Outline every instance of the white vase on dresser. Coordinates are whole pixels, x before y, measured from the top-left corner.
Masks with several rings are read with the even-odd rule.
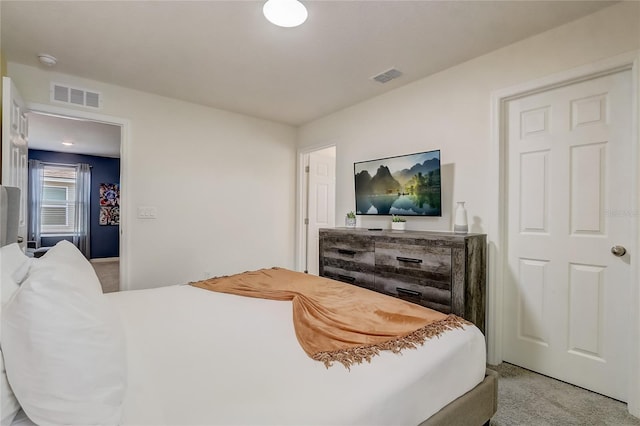
[[[468,233],[468,225],[467,212],[465,206],[464,207],[465,201],[459,201],[456,208],[455,215],[454,228],[454,232],[459,233]]]

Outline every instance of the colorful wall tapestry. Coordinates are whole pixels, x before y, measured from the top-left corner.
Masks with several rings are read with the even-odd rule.
[[[119,225],[119,184],[107,183],[101,183],[99,193],[100,210],[99,221],[99,225]]]

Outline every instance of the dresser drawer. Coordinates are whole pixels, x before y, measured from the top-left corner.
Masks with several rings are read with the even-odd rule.
[[[329,265],[324,267],[324,271],[322,276],[346,283],[355,285],[369,289],[373,289],[375,282],[373,272],[360,272],[334,267]]]
[[[432,287],[450,290],[452,275],[452,263],[451,248],[416,245],[408,245],[384,242],[378,242],[375,246],[375,257],[376,273],[382,276],[401,276],[403,281],[423,285],[428,285]]]
[[[372,265],[373,261],[374,244],[373,239],[357,235],[321,235],[321,244],[322,256],[326,256],[337,257],[347,259],[353,259],[354,257],[365,256],[372,256],[369,260]]]
[[[402,277],[394,276],[382,276],[376,269],[375,280],[375,285],[377,290],[389,295],[416,303],[447,314],[452,312],[452,295],[451,290],[434,287],[424,284],[409,282]]]
[[[369,238],[353,235],[347,235],[345,236],[322,236],[320,248],[320,261],[321,275],[330,278],[340,281],[372,289],[374,286],[374,246],[373,241]]]
[[[451,277],[451,248],[422,245],[414,245],[384,242],[377,242],[375,248],[375,284],[377,288],[387,294],[417,303],[445,313],[451,313]]]

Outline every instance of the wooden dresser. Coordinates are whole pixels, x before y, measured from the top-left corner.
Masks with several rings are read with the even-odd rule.
[[[486,280],[486,234],[457,234],[448,232],[398,231],[373,231],[362,228],[324,228],[319,230],[319,272],[322,276],[360,286],[419,304],[444,313],[453,313],[472,322],[484,333],[485,328]]]

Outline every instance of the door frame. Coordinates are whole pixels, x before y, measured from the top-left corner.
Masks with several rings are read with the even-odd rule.
[[[27,103],[26,106],[29,111],[60,115],[72,118],[79,118],[119,126],[121,130],[120,153],[120,198],[119,251],[119,268],[120,290],[129,290],[129,283],[130,271],[127,253],[128,253],[129,230],[127,224],[129,202],[128,193],[128,178],[129,174],[128,153],[128,149],[131,138],[130,130],[131,126],[128,119],[81,110],[70,109],[53,105],[36,103]]]
[[[509,101],[519,98],[626,70],[631,70],[632,86],[632,156],[633,156],[631,185],[632,191],[631,209],[633,238],[630,250],[632,254],[631,271],[631,293],[629,298],[631,319],[630,332],[630,339],[628,407],[630,414],[640,418],[640,270],[638,266],[640,259],[638,251],[640,247],[640,215],[638,193],[640,186],[640,152],[638,148],[640,137],[638,124],[640,121],[638,103],[640,98],[639,88],[640,74],[640,51],[633,51],[587,65],[565,71],[522,84],[493,92],[491,96],[491,141],[489,189],[488,257],[487,340],[488,351],[487,360],[489,364],[498,365],[503,361],[503,291],[507,265],[507,253],[501,248],[506,247],[507,229],[505,221],[507,214],[507,203],[505,191],[507,183],[506,132],[506,106]]]
[[[296,271],[304,272],[305,268],[306,244],[307,239],[304,220],[306,216],[306,211],[307,207],[306,203],[308,192],[307,178],[305,170],[305,163],[308,156],[313,152],[322,150],[333,147],[336,151],[336,160],[338,155],[338,144],[333,142],[313,145],[297,149],[297,167],[296,196],[296,241],[295,264]]]

